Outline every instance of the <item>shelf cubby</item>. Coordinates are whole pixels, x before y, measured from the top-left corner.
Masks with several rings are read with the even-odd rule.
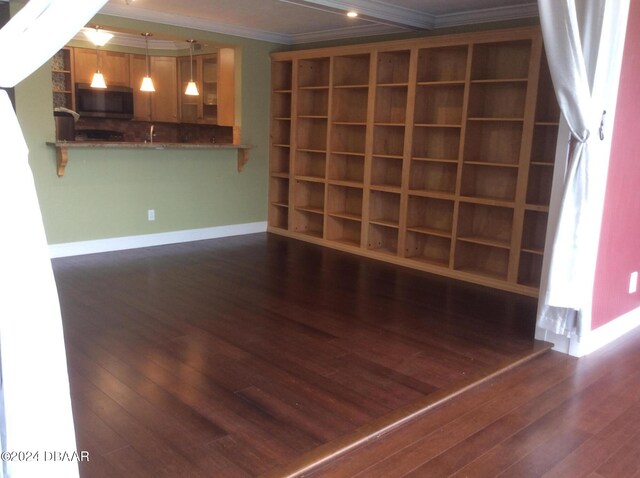
[[[510,208],[463,202],[459,206],[457,234],[457,238],[466,242],[470,242],[508,249],[510,245],[513,226],[513,209]]]
[[[364,178],[364,155],[331,154],[330,156],[328,168],[328,179],[335,181],[352,182],[362,185]]]
[[[329,89],[308,89],[298,91],[298,101],[297,110],[298,116],[307,117],[326,117],[328,113],[328,105]]]
[[[272,144],[277,145],[289,145],[291,140],[290,136],[291,130],[291,125],[289,121],[276,121],[278,120],[272,122]]]
[[[473,45],[471,79],[476,80],[515,79],[524,79],[528,78],[531,49],[531,40],[517,40],[512,41],[485,43],[477,43]]]
[[[275,91],[287,91],[292,89],[292,68],[293,62],[289,60],[290,61],[274,61],[272,64],[272,89]]]
[[[328,185],[327,214],[354,220],[362,220],[363,198],[363,192],[362,188],[341,186],[337,185]]]
[[[463,272],[487,277],[500,280],[506,280],[508,272],[509,256],[509,252],[507,249],[494,247],[482,244],[458,241],[455,250],[454,269]]]
[[[537,97],[535,118],[536,122],[558,123],[561,113],[557,100],[550,72],[547,63],[546,57],[543,52],[541,64]]]
[[[379,224],[370,224],[369,228],[367,248],[374,251],[387,255],[397,255],[398,251],[398,229]]]
[[[291,118],[291,92],[275,92],[272,97],[272,116],[274,119],[279,118]]]
[[[511,201],[515,201],[518,172],[518,168],[509,166],[482,164],[474,164],[464,163],[462,172],[461,193],[462,196],[473,197]]]
[[[399,126],[381,125],[374,126],[373,139],[373,154],[377,156],[385,156],[402,157],[404,150],[404,125]]]
[[[272,146],[271,150],[270,159],[270,170],[271,174],[288,174],[290,169],[290,148],[286,146]]]
[[[522,138],[523,126],[521,122],[500,121],[469,121],[467,125],[464,154],[465,161],[510,164],[518,164],[520,154]]]
[[[535,124],[532,143],[531,162],[534,163],[543,163],[553,166],[555,162],[555,156],[557,144],[558,132],[558,126],[551,124]]]
[[[346,153],[365,154],[366,129],[366,125],[334,124],[332,128],[331,151],[335,153]]]
[[[398,227],[399,223],[400,209],[400,194],[389,192],[374,190],[370,192],[370,222],[380,224],[391,227]]]
[[[298,83],[299,87],[314,87],[329,86],[330,64],[330,59],[325,57],[320,58],[306,59],[298,59]]]
[[[360,246],[362,226],[362,222],[341,217],[329,216],[327,219],[327,240],[333,241],[339,243],[356,247]]]
[[[269,226],[277,228],[287,230],[288,228],[288,214],[289,212],[288,207],[277,204],[271,204],[269,210]]]
[[[437,47],[420,49],[418,53],[418,61],[417,82],[447,82],[464,81],[466,76],[467,59],[468,49],[468,45],[457,45],[449,47]]]
[[[526,198],[526,203],[531,205],[548,206],[550,201],[553,176],[553,169],[547,165],[542,165],[532,164],[530,167],[529,174]]]
[[[327,121],[322,119],[310,118],[298,118],[297,137],[297,145],[298,149],[318,151],[326,151],[327,129]]]
[[[452,162],[414,160],[411,161],[409,187],[413,191],[421,191],[447,193],[455,194],[457,171],[457,164]]]
[[[443,267],[448,267],[449,263],[451,244],[451,239],[439,236],[430,235],[417,232],[408,231],[405,242],[405,257],[415,261],[423,262],[432,265]]]
[[[398,158],[379,157],[373,156],[372,160],[371,181],[371,185],[382,186],[388,186],[400,188],[402,179],[402,160]]]
[[[325,185],[321,183],[299,180],[295,180],[295,208],[301,210],[321,215],[324,211],[324,199]]]
[[[289,180],[286,178],[272,177],[270,178],[269,201],[272,204],[276,204],[286,206],[289,204]]]
[[[332,106],[332,122],[355,123],[365,124],[367,119],[368,88],[342,88],[340,89],[334,88],[333,93]]]
[[[294,159],[296,177],[300,176],[304,177],[320,179],[324,179],[326,174],[326,154],[312,151],[297,151]]]
[[[451,237],[453,223],[454,201],[409,195],[408,199],[407,220],[407,229],[411,231],[425,233],[447,237]]]
[[[522,251],[520,255],[520,259],[518,273],[518,283],[522,285],[535,288],[539,288],[542,269],[543,256],[539,254]]]
[[[459,85],[439,84],[437,85],[419,85],[416,90],[416,94],[414,120],[415,124],[440,125],[461,125],[462,121],[462,116],[464,93],[464,85]]]
[[[377,73],[377,84],[406,84],[409,80],[409,72],[410,50],[401,50],[397,51],[378,52]]]
[[[468,116],[472,118],[490,118],[523,119],[524,113],[527,85],[527,81],[509,81],[505,82],[472,83],[470,93],[468,111]]]
[[[407,99],[407,86],[377,86],[376,91],[374,118],[374,122],[378,124],[404,124],[406,119]]]
[[[545,212],[526,210],[525,212],[523,228],[521,249],[531,253],[537,253],[542,254],[544,250],[548,218],[548,214]]]
[[[459,155],[460,141],[460,128],[434,127],[416,126],[413,133],[412,158],[449,160],[457,161]]]
[[[360,54],[340,56],[334,57],[333,74],[333,86],[339,86],[367,85],[369,81],[369,75],[370,55],[368,54]]]
[[[324,219],[323,215],[303,210],[293,210],[293,226],[292,230],[301,234],[317,238],[323,238],[323,223]]]

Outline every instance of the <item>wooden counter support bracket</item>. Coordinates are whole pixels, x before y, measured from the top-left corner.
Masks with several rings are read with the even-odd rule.
[[[59,145],[61,146],[56,146],[57,154],[56,153],[57,159],[57,173],[58,177],[63,177],[64,173],[68,160],[68,147],[65,145]]]
[[[58,177],[63,177],[68,161],[68,152],[69,148],[102,148],[125,149],[210,149],[214,150],[237,149],[237,172],[242,172],[249,159],[249,152],[250,146],[246,145],[228,144],[202,144],[196,143],[192,144],[186,143],[120,143],[112,142],[100,143],[94,142],[90,143],[58,142],[48,142],[47,144],[56,148],[56,153],[57,173]]]
[[[249,150],[246,148],[238,148],[237,151],[237,169],[238,173],[243,171],[246,164],[249,160]]]

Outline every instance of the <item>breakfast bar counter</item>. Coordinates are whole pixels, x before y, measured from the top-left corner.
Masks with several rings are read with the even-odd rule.
[[[55,142],[47,142],[47,145],[54,146],[57,151],[57,173],[58,177],[62,177],[68,162],[68,149],[85,149],[96,148],[119,149],[154,149],[158,150],[171,149],[210,149],[214,150],[227,149],[233,149],[237,150],[237,168],[238,172],[242,171],[249,158],[248,154],[251,146],[239,144],[219,143],[180,143],[158,142],[134,142],[94,141],[59,141]]]

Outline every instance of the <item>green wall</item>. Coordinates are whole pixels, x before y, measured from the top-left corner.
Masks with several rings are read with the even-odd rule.
[[[238,89],[241,102],[242,143],[255,146],[250,151],[250,160],[242,173],[236,172],[236,150],[73,150],[69,152],[69,161],[63,178],[56,176],[55,149],[44,143],[54,140],[50,67],[48,63],[16,87],[17,114],[30,151],[29,161],[33,172],[49,243],[54,244],[264,221],[266,217],[268,168],[270,53],[282,45],[187,29],[98,15],[94,22],[106,27],[119,27],[139,31],[159,32],[182,37],[236,45],[240,68]],[[155,209],[156,221],[147,221],[147,209]]]

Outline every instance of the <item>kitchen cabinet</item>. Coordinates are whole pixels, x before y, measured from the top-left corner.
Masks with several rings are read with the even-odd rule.
[[[99,65],[108,86],[129,86],[130,78],[130,74],[129,55],[125,53],[103,50],[99,50]],[[75,81],[79,83],[91,83],[93,76],[97,69],[96,49],[74,48],[74,65]]]
[[[230,48],[220,48],[216,54],[194,56],[190,66],[190,57],[181,57],[178,61],[179,73],[180,121],[190,123],[215,124],[225,126],[233,126],[235,117],[235,67],[234,50]],[[187,85],[191,78],[191,71],[193,71],[193,79],[196,83],[200,94],[196,96],[189,96],[184,93]]]
[[[546,63],[539,27],[304,51],[272,54],[271,133],[269,187],[269,231],[397,264],[536,297],[540,281],[560,113]]]
[[[178,122],[177,60],[173,57],[155,56],[150,56],[150,73],[156,92],[143,92],[139,89],[143,78],[147,72],[145,55],[132,55],[130,57],[130,84],[134,93],[134,119],[143,121]]]

